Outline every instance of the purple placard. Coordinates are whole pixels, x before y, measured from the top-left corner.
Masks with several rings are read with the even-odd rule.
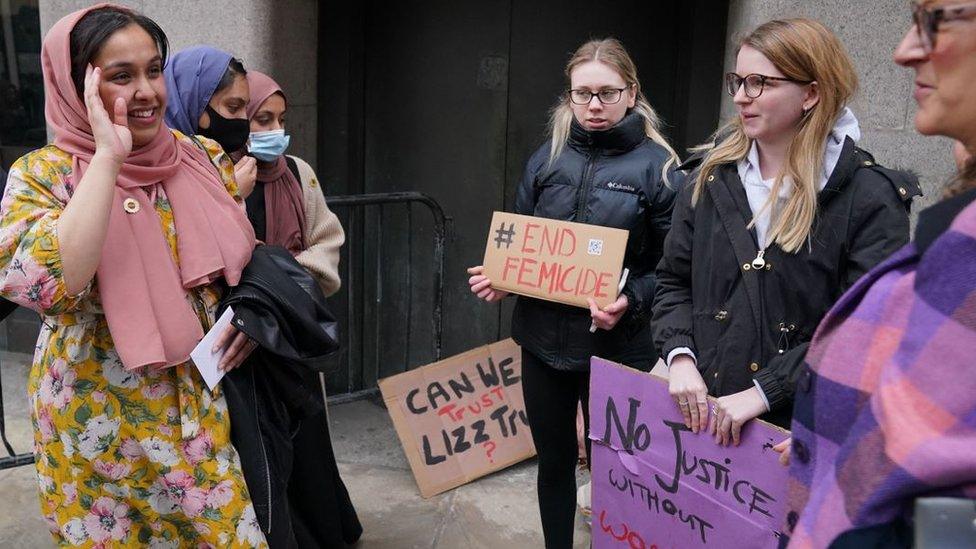
[[[790,433],[762,421],[751,421],[743,428],[740,446],[721,447],[705,434],[695,434],[686,428],[663,379],[594,357],[591,363],[590,405],[592,453],[592,535],[594,548],[694,548],[698,547],[751,548],[776,547],[785,521],[787,468],[778,463],[778,454],[770,447],[786,438]]]

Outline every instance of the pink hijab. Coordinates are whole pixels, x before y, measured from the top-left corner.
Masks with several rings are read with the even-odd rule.
[[[206,153],[193,144],[178,140],[164,124],[152,142],[132,151],[119,172],[105,241],[96,275],[101,301],[116,350],[126,369],[161,368],[184,363],[204,333],[187,290],[223,278],[232,286],[236,285],[254,247],[254,233],[242,209],[227,192],[217,170]],[[66,15],[51,28],[44,40],[41,54],[46,99],[45,114],[54,134],[54,145],[73,156],[71,186],[76,189],[95,152],[95,144],[85,107],[72,82],[69,36],[76,23],[91,10],[109,6],[124,10],[129,8],[101,4]],[[175,263],[152,201],[156,184],[161,185],[172,206],[178,240],[179,264]],[[139,205],[137,213],[125,213],[123,202],[134,199]]]
[[[264,183],[264,193],[266,213],[266,244],[284,246],[294,257],[307,248],[304,236],[306,221],[301,184],[289,168],[283,154],[271,163],[258,162],[257,180]],[[276,93],[285,97],[279,85],[270,77],[257,71],[249,70],[246,75],[250,91],[250,101],[246,110],[248,118],[252,119],[266,100]]]

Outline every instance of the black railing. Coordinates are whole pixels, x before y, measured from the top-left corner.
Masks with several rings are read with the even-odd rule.
[[[412,250],[415,231],[412,204],[425,205],[433,217],[433,247],[431,260],[433,269],[431,315],[431,359],[441,359],[442,348],[445,248],[447,233],[447,220],[440,205],[428,195],[417,192],[398,192],[326,197],[329,207],[348,216],[344,223],[347,235],[346,256],[343,266],[343,287],[345,291],[347,325],[341,327],[346,335],[339,367],[345,372],[347,382],[338,391],[333,383],[329,403],[336,403],[359,399],[375,394],[382,344],[380,335],[381,323],[389,320],[383,307],[384,277],[388,276],[388,268],[397,258],[391,258],[383,244],[384,238],[395,232],[392,220],[388,223],[385,208],[391,205],[406,205],[406,228],[405,232],[407,256],[403,282],[408,291],[405,314],[403,357],[401,367],[395,372],[385,371],[386,376],[410,368],[410,349],[415,330],[411,321],[414,311],[413,287],[416,281]],[[365,349],[373,349],[376,354],[372,359],[377,363],[376,370],[368,372],[364,366],[368,359]],[[376,236],[375,244],[356,242],[357,238],[366,238],[367,231]],[[365,266],[366,255],[372,256],[370,263],[374,268],[371,273]],[[369,282],[374,295],[368,295],[365,277],[374,277]],[[362,227],[368,222],[372,224],[369,232]],[[365,312],[371,304],[379,310]],[[369,207],[376,209],[370,217]],[[357,280],[359,272],[364,280]]]

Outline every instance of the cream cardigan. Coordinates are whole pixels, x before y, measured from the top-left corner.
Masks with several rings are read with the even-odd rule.
[[[341,285],[338,269],[340,258],[340,249],[345,240],[345,234],[338,217],[329,209],[324,196],[324,192],[311,166],[301,159],[288,155],[296,163],[300,177],[303,197],[303,204],[306,219],[304,237],[307,248],[296,256],[296,260],[316,278],[326,296],[330,296],[338,291]]]

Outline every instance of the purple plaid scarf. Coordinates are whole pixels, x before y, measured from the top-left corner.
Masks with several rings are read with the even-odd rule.
[[[957,215],[949,228],[919,253],[917,244],[910,244],[864,276],[835,305],[819,326],[806,357],[809,369],[803,372],[797,389],[789,488],[791,547],[826,547],[845,531],[884,524],[910,515],[915,497],[937,495],[976,498],[976,202],[972,202]]]

